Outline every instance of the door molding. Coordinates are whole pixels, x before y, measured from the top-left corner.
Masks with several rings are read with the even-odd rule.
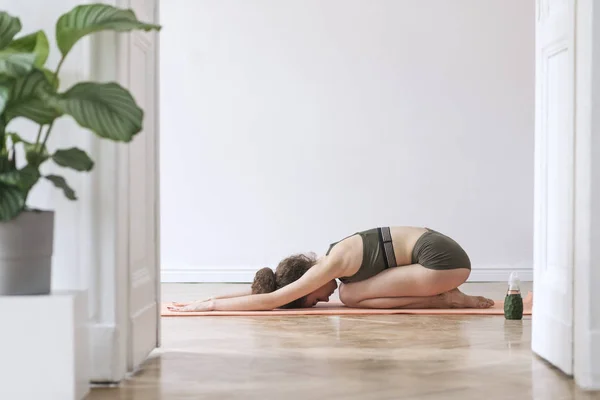
[[[92,226],[95,238],[93,250],[97,260],[93,266],[89,280],[91,365],[90,378],[93,383],[117,383],[126,377],[126,352],[127,306],[127,292],[122,284],[127,278],[126,272],[127,252],[128,246],[126,224],[128,217],[126,205],[126,184],[121,178],[127,165],[127,154],[123,145],[94,138],[92,154],[97,161],[92,176],[96,200],[89,205],[94,219]],[[99,81],[115,81],[123,83],[118,71],[118,60],[123,58],[122,44],[123,40],[122,35],[111,32],[98,33],[89,37],[91,64],[91,79]],[[117,2],[113,0],[103,2],[118,7]]]

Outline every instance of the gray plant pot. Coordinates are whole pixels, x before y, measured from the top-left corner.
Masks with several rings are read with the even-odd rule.
[[[25,211],[13,220],[6,222],[0,222],[0,295],[40,295],[49,294],[51,290],[51,272],[53,248],[54,218],[54,212],[48,211]]]

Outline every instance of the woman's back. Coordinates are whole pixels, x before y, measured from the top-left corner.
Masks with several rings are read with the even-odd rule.
[[[412,264],[412,253],[416,242],[423,234],[427,232],[427,228],[404,226],[399,226],[395,227],[390,227],[396,258],[396,262],[398,266]]]
[[[338,242],[331,244],[327,254],[333,258],[340,269],[340,280],[345,283],[362,280],[374,275],[389,267],[394,266],[408,265],[412,263],[412,251],[416,242],[427,230],[426,228],[402,226],[394,227],[375,228],[359,232]]]

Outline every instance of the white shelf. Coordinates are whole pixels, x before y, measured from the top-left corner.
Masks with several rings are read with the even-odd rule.
[[[39,399],[52,400],[81,400],[89,393],[89,373],[87,311],[87,298],[85,292],[62,292],[44,296],[0,296],[0,314],[2,321],[0,332],[0,344],[2,348],[0,360],[0,373],[2,384],[0,384],[0,399],[23,400]]]

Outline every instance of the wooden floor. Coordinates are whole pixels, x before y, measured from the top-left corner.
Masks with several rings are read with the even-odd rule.
[[[118,388],[95,388],[89,398],[93,400],[250,399],[340,399],[349,400],[398,399],[474,399],[478,400],[507,399],[600,399],[600,394],[584,393],[577,389],[572,381],[533,355],[530,349],[531,319],[527,317],[521,321],[507,321],[501,316],[435,316],[392,315],[382,316],[228,317],[162,318],[162,348],[154,354],[141,371]],[[186,301],[231,290],[233,285],[164,285],[163,301]],[[501,284],[468,284],[462,288],[466,293],[502,298],[506,286]]]

